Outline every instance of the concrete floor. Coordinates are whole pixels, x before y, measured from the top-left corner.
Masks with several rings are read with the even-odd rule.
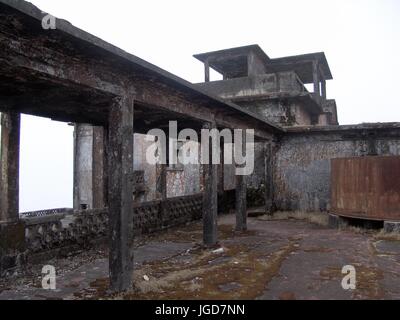
[[[142,239],[135,247],[135,288],[131,293],[122,295],[113,295],[108,292],[108,271],[107,250],[99,248],[64,259],[55,259],[46,263],[56,267],[57,275],[57,288],[54,292],[41,289],[41,265],[31,266],[25,273],[0,281],[0,300],[9,299],[280,299],[284,300],[299,299],[400,299],[400,241],[379,240],[377,232],[357,232],[353,230],[342,231],[330,229],[302,221],[292,220],[267,221],[262,218],[249,218],[249,232],[237,234],[233,230],[235,218],[233,214],[219,218],[219,237],[223,252],[216,252],[201,247],[202,225],[198,222]],[[341,283],[344,276],[341,272],[344,265],[353,265],[356,270],[357,290],[347,291],[342,288]]]

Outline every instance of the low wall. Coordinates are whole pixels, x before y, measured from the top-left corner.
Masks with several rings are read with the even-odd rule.
[[[277,210],[326,211],[330,211],[331,159],[336,158],[375,155],[400,155],[400,124],[377,124],[371,125],[365,124],[356,126],[321,127],[288,129],[288,133],[283,136],[276,148],[276,152],[274,156],[274,202]]]
[[[108,208],[94,210],[74,211],[70,209],[60,209],[34,212],[23,215],[19,222],[8,226],[0,230],[0,240],[7,252],[0,250],[0,274],[21,266],[27,262],[35,262],[59,255],[65,255],[77,250],[81,250],[107,239],[108,231]],[[202,218],[202,193],[191,196],[171,198],[164,201],[157,201],[134,204],[133,209],[133,232],[135,236],[154,232],[180,225]],[[15,239],[17,226],[21,232],[21,245],[15,248],[10,239]]]

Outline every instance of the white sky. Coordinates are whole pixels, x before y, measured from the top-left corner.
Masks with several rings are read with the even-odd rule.
[[[400,71],[400,0],[262,0],[258,1],[210,0],[197,1],[183,0],[154,1],[96,0],[31,0],[42,10],[69,21],[76,26],[191,82],[203,82],[203,65],[191,56],[196,53],[258,43],[271,58],[322,51],[326,54],[334,79],[328,82],[328,98],[336,98],[340,124],[400,121],[400,109],[397,94]],[[72,206],[72,128],[64,124],[52,123],[48,120],[23,117],[21,155],[21,211],[68,206]]]

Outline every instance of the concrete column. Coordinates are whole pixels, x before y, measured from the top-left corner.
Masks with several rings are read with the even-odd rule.
[[[19,168],[20,146],[20,113],[1,113],[1,155],[0,198],[0,222],[10,223],[11,222],[17,222],[19,219]]]
[[[93,208],[93,141],[93,126],[86,124],[74,124],[74,175],[73,198],[73,205],[74,209],[79,210],[86,208],[90,209]]]
[[[166,200],[167,198],[167,171],[169,160],[169,147],[170,145],[169,141],[170,141],[168,137],[167,136],[165,150],[161,150],[161,152],[165,153],[166,164],[157,164],[156,169],[157,180],[156,183],[157,198],[162,200]]]
[[[204,164],[202,167],[204,185],[203,200],[203,238],[205,246],[212,246],[218,243],[218,239],[217,230],[218,208],[218,165],[208,164]],[[216,128],[215,122],[212,124],[208,123],[203,126],[204,129],[211,129]],[[209,146],[209,150],[210,162],[212,161],[212,145],[210,142]]]
[[[327,97],[326,84],[326,80],[324,79],[322,79],[321,84],[321,94],[324,101],[325,101]]]
[[[105,132],[103,127],[98,127],[87,124],[75,124],[74,137],[74,209],[79,210],[86,206],[88,209],[99,208],[103,208],[107,206],[107,143],[108,136]]]
[[[133,124],[134,102],[134,95],[127,95],[120,98],[116,98],[110,109],[108,127],[109,140],[108,155],[108,164],[109,172],[108,179],[109,223],[110,244],[109,263],[110,284],[113,291],[124,291],[132,288],[133,256],[132,243],[133,245],[133,208],[132,204],[133,200],[133,187],[132,183],[133,167],[133,143],[134,131]]]
[[[314,91],[314,95],[315,99],[319,101],[320,95],[320,84],[319,69],[319,65],[318,61],[313,61],[313,77]]]
[[[236,175],[236,231],[246,231],[247,229],[247,176]],[[245,131],[243,131],[242,140],[242,152],[245,152],[246,146],[246,136]]]
[[[255,56],[253,52],[250,52],[248,56],[247,57],[247,67],[248,71],[247,73],[249,77],[257,75],[257,71],[255,65]]]
[[[103,127],[93,127],[93,138],[92,161],[92,194],[93,208],[103,208],[107,206],[107,172],[106,168],[107,160],[107,136],[105,131]]]
[[[218,212],[220,213],[224,213],[226,208],[224,207],[226,203],[225,195],[224,180],[224,144],[225,143],[221,142],[220,147],[220,164],[218,170],[218,180],[219,178],[218,184],[219,204],[218,208]]]
[[[268,142],[267,141],[264,145],[264,150],[265,172],[265,198],[266,212],[268,213],[272,213],[273,197],[273,178],[272,167],[273,169],[272,160],[272,144]]]
[[[210,69],[209,62],[207,59],[204,63],[205,71],[205,82],[210,82]]]

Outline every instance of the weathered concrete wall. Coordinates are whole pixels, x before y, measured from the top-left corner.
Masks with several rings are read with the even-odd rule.
[[[311,119],[310,114],[303,108],[305,107],[294,101],[282,100],[262,100],[260,101],[242,102],[238,102],[239,105],[249,110],[258,114],[267,120],[273,123],[284,126],[302,126],[311,124]]]
[[[276,208],[280,210],[325,211],[330,209],[330,181],[331,167],[330,160],[334,158],[360,156],[375,154],[380,155],[400,155],[400,136],[399,129],[392,131],[377,132],[372,130],[358,131],[347,130],[303,133],[292,133],[283,137],[275,155],[274,176],[274,196]]]
[[[284,72],[280,73],[275,73],[251,76],[218,81],[199,83],[196,86],[222,98],[231,100],[246,97],[265,95],[271,95],[279,93],[291,93],[291,94],[304,92],[306,90],[303,84],[298,79],[297,75],[293,72]]]
[[[92,168],[93,152],[93,127],[89,125],[77,125],[75,129],[75,160],[74,209],[80,209],[82,205],[87,205],[87,209],[93,209],[92,176],[93,172]],[[146,158],[146,154],[149,146],[153,144],[153,140],[147,140],[148,136],[141,134],[134,134],[134,140],[135,150],[133,158],[134,162],[133,166],[135,171],[144,171],[144,181],[145,189],[144,193],[138,196],[139,202],[152,201],[157,199],[158,195],[156,190],[157,176],[156,166],[149,163]],[[167,197],[175,197],[198,194],[200,191],[200,165],[189,164],[176,168],[167,170]],[[228,177],[228,184],[234,179]]]

